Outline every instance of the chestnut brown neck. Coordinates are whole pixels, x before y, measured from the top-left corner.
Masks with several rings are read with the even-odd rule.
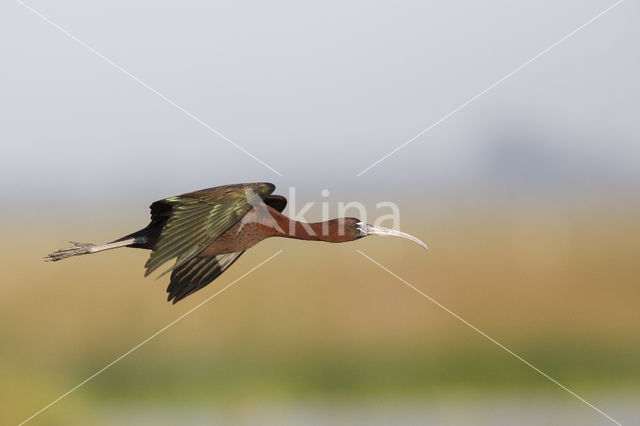
[[[270,208],[269,210],[276,222],[279,228],[269,228],[271,236],[276,236],[304,240],[334,242],[336,243],[352,241],[361,237],[359,232],[355,227],[355,223],[359,220],[352,218],[337,218],[321,222],[307,223],[294,220]]]

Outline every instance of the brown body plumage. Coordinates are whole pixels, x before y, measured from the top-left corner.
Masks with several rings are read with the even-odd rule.
[[[171,281],[167,289],[169,301],[176,302],[209,284],[223,272],[249,248],[269,237],[282,237],[316,241],[337,242],[352,241],[371,234],[400,236],[411,239],[426,247],[422,242],[407,234],[366,224],[355,218],[339,218],[323,222],[306,223],[293,220],[281,214],[287,202],[284,197],[272,194],[276,187],[269,183],[248,183],[222,186],[193,192],[157,201],[151,205],[151,223],[143,229],[105,245],[74,243],[73,247],[59,250],[47,256],[47,260],[55,261],[76,255],[89,254],[120,247],[132,247],[152,250],[145,267],[147,276],[167,261],[175,259],[175,263],[165,273],[171,272]]]

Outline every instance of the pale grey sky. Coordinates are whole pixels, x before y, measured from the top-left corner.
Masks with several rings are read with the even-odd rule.
[[[141,195],[150,200],[203,187],[243,181],[271,181],[282,187],[330,188],[339,195],[366,189],[384,191],[383,200],[399,188],[424,191],[498,181],[515,190],[539,186],[556,187],[555,180],[592,187],[593,182],[640,187],[640,124],[640,54],[640,4],[626,1],[428,133],[360,177],[354,175],[609,6],[615,1],[528,1],[375,2],[357,1],[299,2],[119,1],[101,2],[25,0],[26,3],[285,175],[281,178],[12,0],[0,4],[0,141],[0,189],[5,197],[81,200],[99,194],[107,198]]]

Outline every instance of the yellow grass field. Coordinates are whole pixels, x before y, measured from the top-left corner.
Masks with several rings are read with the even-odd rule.
[[[586,399],[611,399],[611,395],[637,395],[640,390],[640,222],[637,207],[621,212],[549,209],[523,213],[438,214],[421,221],[416,213],[404,221],[402,229],[423,238],[431,248],[426,252],[404,240],[373,238],[340,245],[271,239],[250,250],[213,284],[174,306],[165,302],[167,278],[143,278],[144,251],[124,249],[47,264],[40,258],[70,240],[100,242],[113,239],[140,226],[124,216],[46,224],[23,217],[5,217],[3,222],[16,224],[3,230],[0,312],[0,379],[0,424],[17,424],[274,253],[282,253],[34,419],[32,424],[115,424],[129,407],[192,407],[206,418],[214,412],[271,403],[294,404],[300,401],[413,401],[419,403],[452,395],[545,395],[599,420],[598,414],[455,318],[358,253],[357,248]]]

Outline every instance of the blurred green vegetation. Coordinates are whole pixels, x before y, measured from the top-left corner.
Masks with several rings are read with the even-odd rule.
[[[250,397],[258,390],[271,397],[282,399],[295,399],[301,395],[324,398],[377,397],[404,397],[417,394],[482,390],[500,392],[519,391],[526,388],[530,391],[550,391],[548,381],[505,353],[496,351],[494,346],[484,347],[468,346],[439,349],[437,353],[428,350],[401,355],[393,351],[385,355],[334,351],[316,352],[295,357],[285,355],[266,357],[258,355],[233,359],[194,359],[182,368],[175,367],[182,360],[165,360],[152,363],[129,362],[100,379],[101,383],[95,385],[92,394],[100,400],[163,399],[184,403],[200,400],[220,399],[226,402]],[[639,347],[612,350],[556,342],[543,348],[519,348],[519,354],[543,367],[545,372],[560,381],[579,386],[582,390],[594,391],[608,387],[632,387],[640,382]],[[98,370],[99,365],[88,366],[84,371]]]

